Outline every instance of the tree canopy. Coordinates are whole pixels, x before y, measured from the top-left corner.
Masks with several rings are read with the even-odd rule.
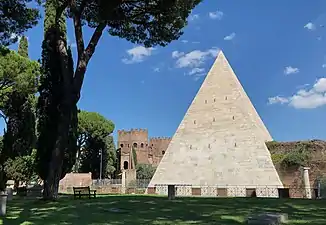
[[[78,146],[81,147],[86,143],[87,139],[103,139],[108,136],[112,133],[115,127],[114,123],[103,116],[96,112],[79,111],[78,116]]]
[[[3,111],[3,107],[4,103],[8,100],[9,94],[13,92],[13,91],[17,91],[21,93],[25,92],[26,93],[35,93],[37,90],[37,83],[40,72],[40,66],[37,61],[33,61],[27,58],[20,55],[16,51],[11,51],[5,55],[0,55],[0,110]]]
[[[102,151],[103,177],[109,176],[115,171],[116,157],[116,151],[113,138],[111,135],[115,127],[112,121],[108,120],[103,116],[98,113],[94,112],[80,111],[78,114],[78,154],[75,167],[75,171],[84,172],[92,172],[94,178],[99,178],[99,172],[101,160],[100,153]]]
[[[1,17],[0,22],[0,46],[7,46],[17,41],[19,36],[23,34],[27,30],[32,27],[36,25],[39,18],[40,18],[39,11],[35,8],[30,8],[27,4],[33,0],[0,0],[0,13]]]

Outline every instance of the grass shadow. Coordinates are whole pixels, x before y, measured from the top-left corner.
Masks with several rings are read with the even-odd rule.
[[[178,198],[170,202],[166,197],[147,196],[125,195],[111,196],[100,196],[94,199],[78,199],[74,200],[71,196],[62,197],[56,202],[44,202],[39,200],[17,199],[8,203],[8,215],[2,220],[2,224],[8,225],[29,224],[39,225],[62,224],[111,224],[115,225],[126,224],[131,224],[136,225],[141,224],[152,225],[169,224],[173,225],[196,224],[214,224],[237,225],[244,224],[247,216],[254,213],[265,212],[279,212],[288,213],[291,224],[295,225],[304,223],[312,225],[319,225],[326,224],[326,202],[322,200],[280,199],[248,198]]]

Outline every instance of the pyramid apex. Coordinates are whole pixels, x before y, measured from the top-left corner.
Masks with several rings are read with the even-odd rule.
[[[225,58],[225,55],[221,49],[220,49],[218,53],[217,58]]]

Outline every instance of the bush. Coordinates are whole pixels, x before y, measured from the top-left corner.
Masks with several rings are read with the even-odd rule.
[[[136,167],[137,171],[136,169],[136,175],[137,179],[151,179],[153,176],[155,172],[156,168],[151,165],[145,164],[138,164]]]

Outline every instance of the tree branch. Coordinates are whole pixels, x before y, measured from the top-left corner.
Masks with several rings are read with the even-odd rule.
[[[102,34],[103,31],[107,24],[103,22],[98,25],[93,34],[90,40],[88,45],[80,57],[78,57],[77,65],[76,70],[74,76],[73,88],[73,92],[75,96],[75,100],[77,104],[80,97],[80,91],[83,83],[84,77],[86,71],[87,65],[94,52],[100,38],[101,38]]]
[[[78,62],[80,58],[81,58],[85,48],[84,44],[83,35],[81,20],[80,15],[74,15],[73,19],[74,23],[74,27],[76,43],[77,45],[78,60]]]
[[[92,36],[86,49],[85,50],[85,57],[86,63],[88,63],[94,52],[100,38],[101,38],[102,34],[103,31],[106,26],[106,23],[102,22],[104,23],[100,23],[95,30]]]

